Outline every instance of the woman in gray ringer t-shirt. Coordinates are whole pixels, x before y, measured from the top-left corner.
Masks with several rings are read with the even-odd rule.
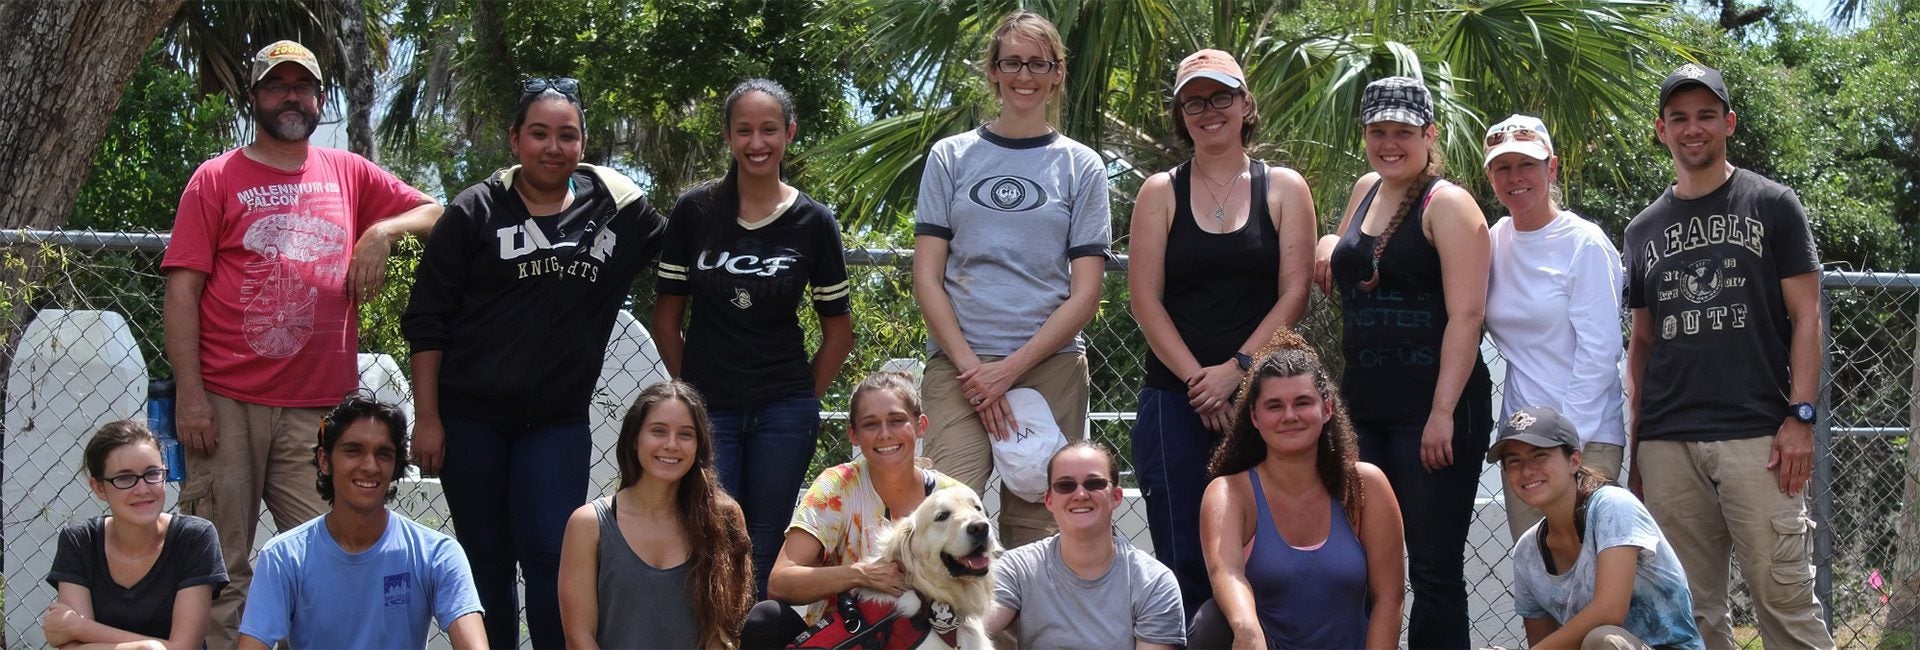
[[[929,151],[917,206],[913,288],[930,332],[923,392],[930,425],[924,449],[939,470],[982,492],[993,469],[990,436],[1005,438],[1018,426],[1005,393],[1013,387],[1029,387],[1044,395],[1055,421],[1070,440],[1084,438],[1089,376],[1079,334],[1095,313],[1111,231],[1105,167],[1097,153],[1057,132],[1048,120],[1064,84],[1066,50],[1054,26],[1037,14],[1020,10],[1001,19],[986,53],[986,78],[1001,108],[998,118],[980,128],[941,140]],[[999,527],[1004,545],[1010,548],[1048,535],[1052,520],[1041,505],[1026,501],[1003,489]]]

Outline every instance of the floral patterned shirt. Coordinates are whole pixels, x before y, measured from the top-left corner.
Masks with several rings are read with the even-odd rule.
[[[861,458],[825,470],[810,486],[796,509],[788,530],[801,530],[815,537],[823,546],[823,560],[820,566],[843,566],[860,561],[877,551],[882,532],[892,523],[885,503],[873,487],[866,459]],[[928,459],[920,458],[915,460],[922,474],[932,480],[934,490],[966,485],[930,468]],[[823,601],[811,605],[806,616],[809,624],[816,623],[827,604]]]

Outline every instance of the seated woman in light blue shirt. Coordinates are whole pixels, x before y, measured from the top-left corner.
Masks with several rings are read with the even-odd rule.
[[[1675,648],[1705,650],[1693,620],[1690,594],[1680,561],[1645,507],[1627,490],[1610,484],[1592,469],[1582,465],[1578,431],[1565,417],[1547,406],[1518,409],[1503,424],[1487,458],[1502,467],[1508,491],[1545,514],[1545,519],[1522,534],[1512,551],[1513,599],[1532,648]]]

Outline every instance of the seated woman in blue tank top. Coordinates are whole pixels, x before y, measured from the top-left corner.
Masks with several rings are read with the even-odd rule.
[[[1214,454],[1210,469],[1215,477],[1202,497],[1201,538],[1215,600],[1201,606],[1189,635],[1191,647],[1356,648],[1395,647],[1399,639],[1403,591],[1403,536],[1397,500],[1384,474],[1374,465],[1359,462],[1352,424],[1320,359],[1297,333],[1282,328],[1252,366],[1232,428]]]

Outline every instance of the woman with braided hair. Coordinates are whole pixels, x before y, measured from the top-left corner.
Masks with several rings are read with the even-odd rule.
[[[1490,261],[1486,220],[1467,191],[1439,178],[1438,136],[1430,95],[1418,79],[1390,76],[1367,85],[1362,104],[1365,151],[1372,170],[1354,184],[1346,213],[1335,233],[1322,238],[1316,254],[1316,279],[1325,293],[1336,287],[1342,308],[1344,371],[1340,392],[1351,411],[1362,459],[1379,466],[1406,503],[1405,532],[1413,597],[1407,637],[1410,648],[1462,648],[1470,645],[1463,557],[1480,467],[1491,426],[1491,381],[1479,353]]]
[[[1201,539],[1215,599],[1201,606],[1189,637],[1190,647],[1379,648],[1398,645],[1403,586],[1401,517],[1394,490],[1378,466],[1359,461],[1354,429],[1323,363],[1299,335],[1282,327],[1258,353],[1234,410],[1233,424],[1210,460],[1212,479],[1201,501]]]

